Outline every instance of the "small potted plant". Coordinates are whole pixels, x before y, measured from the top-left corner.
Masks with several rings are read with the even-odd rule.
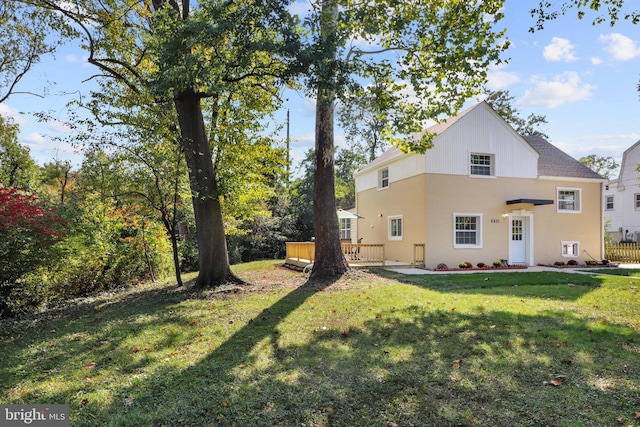
[[[565,265],[565,262],[561,261],[558,261],[554,262],[554,264],[556,267],[560,267]]]
[[[447,265],[443,263],[439,263],[436,268],[436,270],[447,270],[449,269]]]
[[[500,260],[494,260],[492,264],[494,268],[497,268],[501,266],[502,265],[502,261]]]
[[[572,260],[574,259],[570,260],[567,263],[568,266],[577,266],[578,264],[577,260]]]
[[[461,261],[458,265],[459,268],[464,269],[472,268],[473,266],[472,262],[464,261],[462,263]]]
[[[486,267],[486,264],[482,262],[478,262],[480,263],[477,263],[477,267],[481,269],[482,269]]]

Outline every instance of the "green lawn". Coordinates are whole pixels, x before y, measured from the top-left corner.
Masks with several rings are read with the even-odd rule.
[[[117,293],[101,295],[27,319],[0,324],[0,403],[70,403],[72,426],[527,426],[640,426],[640,278],[592,274],[516,272],[410,276],[354,270],[334,284],[305,284],[305,275],[278,267],[274,261],[237,266],[236,273],[252,284],[244,287],[231,287],[201,295],[167,284],[148,284]]]

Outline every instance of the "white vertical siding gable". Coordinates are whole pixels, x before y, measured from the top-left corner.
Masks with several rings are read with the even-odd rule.
[[[481,103],[451,125],[434,139],[434,147],[426,152],[425,156],[427,173],[469,175],[469,159],[471,153],[490,154],[495,157],[495,177],[537,178],[537,165],[538,153],[525,141],[502,119],[485,103]]]

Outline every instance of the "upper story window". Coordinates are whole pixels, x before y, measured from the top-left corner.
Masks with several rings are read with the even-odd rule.
[[[579,213],[581,210],[581,189],[575,188],[557,188],[557,211],[567,213]]]
[[[389,186],[389,172],[388,168],[385,168],[378,171],[378,189],[382,189],[390,187]]]
[[[640,194],[636,193],[635,195],[634,193],[634,205],[635,209],[640,209]]]
[[[608,210],[613,210],[614,208],[614,196],[606,196],[605,199],[605,209]]]
[[[478,248],[482,247],[481,231],[482,215],[478,214],[456,214],[454,216],[454,248]]]
[[[402,240],[403,234],[403,221],[402,216],[393,216],[389,218],[389,240]]]
[[[470,156],[470,175],[475,176],[495,176],[494,165],[494,156],[490,154],[480,154],[472,153]]]

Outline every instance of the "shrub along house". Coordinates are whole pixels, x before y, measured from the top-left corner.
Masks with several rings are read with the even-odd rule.
[[[357,220],[357,237],[364,243],[384,243],[385,259],[413,264],[417,258],[428,268],[434,268],[442,262],[453,268],[463,261],[491,264],[494,260],[505,260],[512,265],[552,264],[558,261],[603,259],[602,177],[540,137],[520,135],[484,101],[446,121],[431,127],[427,131],[435,135],[434,147],[421,154],[404,154],[394,147],[356,173],[356,212],[361,218]]]

